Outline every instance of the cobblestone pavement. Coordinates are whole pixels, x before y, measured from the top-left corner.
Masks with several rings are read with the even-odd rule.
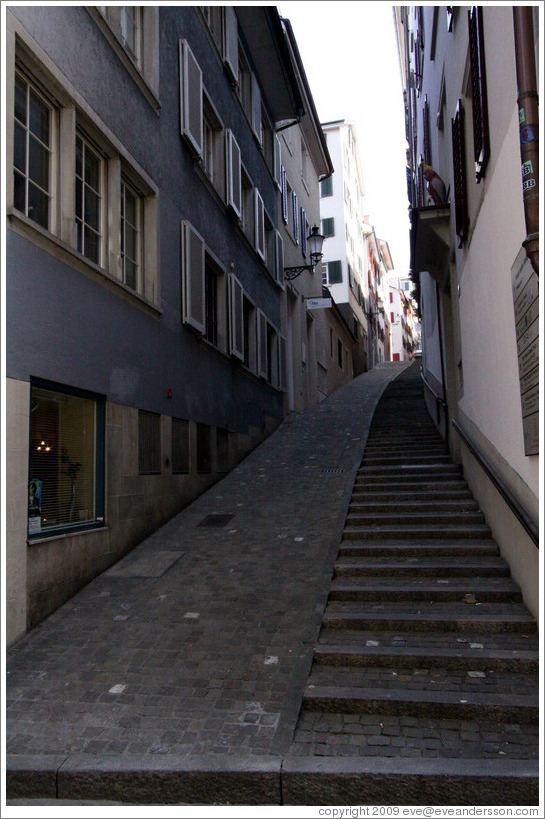
[[[13,756],[72,754],[118,757],[132,755],[261,755],[286,753],[290,746],[331,581],[331,575],[354,478],[360,462],[373,412],[385,385],[407,366],[391,363],[365,374],[313,409],[288,416],[280,428],[229,475],[113,567],[99,577],[8,651],[6,670],[6,751]]]

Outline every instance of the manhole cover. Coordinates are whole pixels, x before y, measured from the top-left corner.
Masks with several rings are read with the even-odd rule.
[[[197,526],[216,527],[223,527],[233,519],[234,514],[220,514],[212,513],[204,518]]]

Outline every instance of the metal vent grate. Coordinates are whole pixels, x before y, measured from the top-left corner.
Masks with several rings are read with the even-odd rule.
[[[320,473],[324,475],[344,473],[344,468],[329,468],[327,469],[323,469]]]

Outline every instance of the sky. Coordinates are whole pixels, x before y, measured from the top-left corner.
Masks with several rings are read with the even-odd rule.
[[[291,21],[307,77],[321,122],[345,119],[355,123],[364,186],[366,194],[364,203],[377,236],[388,243],[396,273],[405,277],[409,270],[409,223],[406,178],[406,150],[405,125],[401,77],[391,3],[376,0],[316,0],[312,4],[305,0],[277,3],[280,14]]]

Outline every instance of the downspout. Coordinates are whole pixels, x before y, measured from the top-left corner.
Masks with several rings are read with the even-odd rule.
[[[514,6],[513,15],[516,73],[517,78],[521,164],[523,187],[523,201],[527,236],[523,243],[524,248],[535,272],[539,276],[539,128],[538,97],[537,88],[533,20],[533,10],[531,6]]]

